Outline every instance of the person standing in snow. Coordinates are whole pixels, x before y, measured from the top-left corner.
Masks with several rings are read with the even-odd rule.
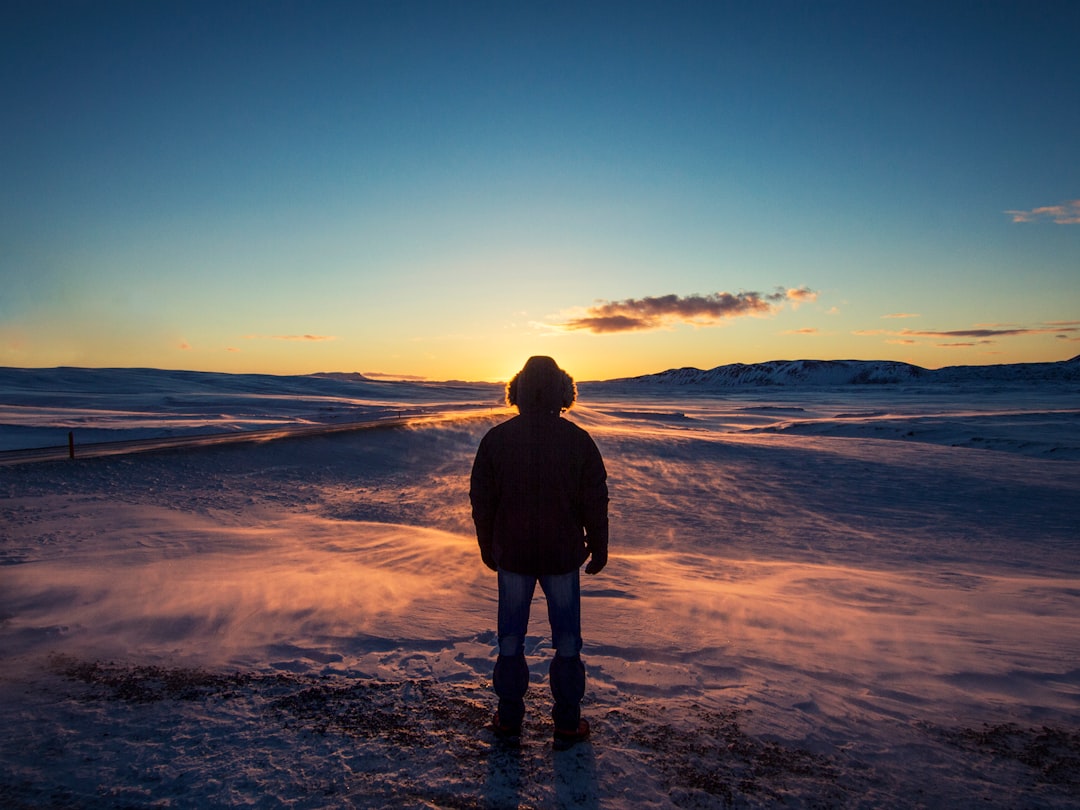
[[[549,669],[555,744],[564,747],[589,737],[589,723],[581,718],[580,703],[585,693],[585,669],[580,654],[582,648],[579,570],[587,559],[586,574],[598,574],[608,562],[608,495],[604,462],[591,436],[582,428],[560,417],[575,402],[577,392],[572,378],[549,357],[532,357],[507,386],[506,399],[520,414],[492,428],[480,442],[471,473],[470,500],[482,561],[498,574],[498,653],[492,680],[499,704],[493,727],[497,737],[515,741],[521,733],[529,675],[524,649],[531,602],[538,581],[545,596],[555,653]]]

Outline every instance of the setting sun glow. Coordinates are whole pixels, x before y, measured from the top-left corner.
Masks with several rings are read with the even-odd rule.
[[[1071,3],[919,6],[873,3],[473,4],[40,3],[12,5],[0,27],[0,57],[5,119],[0,165],[0,366],[145,367],[284,374],[338,371],[400,379],[505,380],[530,354],[556,355],[580,379],[607,379],[681,368],[799,358],[901,360],[928,367],[1061,360],[1080,354],[1080,165],[1076,158],[1080,88],[1075,55],[1080,13]]]

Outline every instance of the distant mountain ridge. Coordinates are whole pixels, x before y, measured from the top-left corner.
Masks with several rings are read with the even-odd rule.
[[[721,366],[708,370],[686,367],[636,377],[607,380],[603,382],[636,385],[691,386],[702,388],[721,388],[751,386],[827,386],[892,384],[913,382],[936,383],[1080,381],[1080,355],[1069,360],[1056,362],[1008,364],[980,366],[952,366],[933,370],[898,361],[823,360],[781,360],[752,364],[739,363]]]

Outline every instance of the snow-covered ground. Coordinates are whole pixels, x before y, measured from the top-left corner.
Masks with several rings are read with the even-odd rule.
[[[63,443],[69,430],[96,440],[355,419],[379,409],[460,411],[462,418],[391,428],[0,468],[0,805],[14,807],[838,807],[1075,807],[1080,801],[1080,413],[1075,382],[762,388],[701,392],[653,385],[587,384],[569,417],[590,429],[607,460],[612,498],[612,561],[599,576],[582,579],[592,741],[561,753],[550,747],[547,626],[538,594],[528,647],[534,680],[525,745],[518,752],[494,748],[483,729],[493,707],[488,683],[494,658],[495,577],[480,564],[468,512],[467,474],[481,434],[510,413],[492,408],[499,392],[491,386],[390,384],[344,378],[243,378],[174,372],[36,371],[34,379],[0,375],[0,448]]]

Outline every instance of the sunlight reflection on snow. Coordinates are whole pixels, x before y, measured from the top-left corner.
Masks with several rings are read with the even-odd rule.
[[[171,525],[164,522],[167,513],[120,506],[81,519],[125,527],[111,532],[114,545],[131,549],[124,554],[83,554],[7,570],[8,594],[25,607],[12,622],[12,630],[66,627],[62,634],[75,647],[100,654],[182,653],[214,664],[286,640],[331,652],[336,640],[361,635],[424,641],[444,640],[461,634],[459,604],[463,590],[478,590],[480,574],[471,556],[472,544],[463,538],[432,530],[383,524],[348,523],[288,513],[268,516],[262,526],[242,529],[215,525],[208,520],[171,512]]]
[[[283,652],[346,672],[380,645],[423,649],[484,655],[471,642],[490,635],[494,614],[494,579],[476,564],[472,538],[408,526],[328,520],[308,514],[262,513],[258,525],[242,528],[216,525],[211,518],[112,505],[82,519],[113,527],[113,545],[128,552],[75,555],[6,570],[7,600],[20,606],[4,631],[24,655],[45,647],[95,656],[152,657],[262,667],[274,664]],[[989,576],[969,577],[962,587],[910,573],[870,571],[850,567],[724,559],[677,552],[620,554],[603,577],[584,581],[587,654],[595,682],[645,694],[756,690],[763,662],[820,678],[884,685],[914,701],[920,689],[950,699],[971,688],[948,682],[977,671],[987,693],[996,691],[988,679],[1026,668],[1053,669],[1052,650],[1070,645],[1080,634],[1080,619],[1063,619],[1080,591],[1080,580]],[[1069,690],[1055,694],[1053,684],[1028,685],[1044,705],[1071,706]],[[1008,617],[1006,624],[988,629],[987,616],[995,612]],[[534,632],[546,634],[540,608]],[[1058,617],[1051,628],[1042,619],[1049,612]],[[1030,638],[1040,637],[1039,651],[1031,649]]]
[[[629,694],[757,707],[755,723],[783,722],[788,732],[817,711],[844,718],[854,711],[897,717],[966,711],[982,720],[988,706],[1074,712],[1079,704],[1080,566],[1075,554],[1076,463],[948,446],[948,434],[923,443],[874,436],[882,422],[865,401],[859,420],[820,402],[763,404],[691,400],[588,403],[567,415],[592,431],[607,460],[612,496],[612,561],[600,577],[583,579],[585,652],[593,693],[615,705]],[[480,434],[504,414],[478,421],[265,445],[11,471],[0,597],[0,640],[8,667],[59,650],[93,659],[146,660],[380,677],[429,677],[487,682],[494,656],[495,579],[479,562],[468,514],[467,473]],[[550,656],[540,596],[527,644],[531,659]],[[996,421],[1002,447],[1024,435],[1024,421]],[[1043,429],[1042,443],[1069,444],[1068,420],[1059,431]],[[812,427],[761,431],[778,420]]]

